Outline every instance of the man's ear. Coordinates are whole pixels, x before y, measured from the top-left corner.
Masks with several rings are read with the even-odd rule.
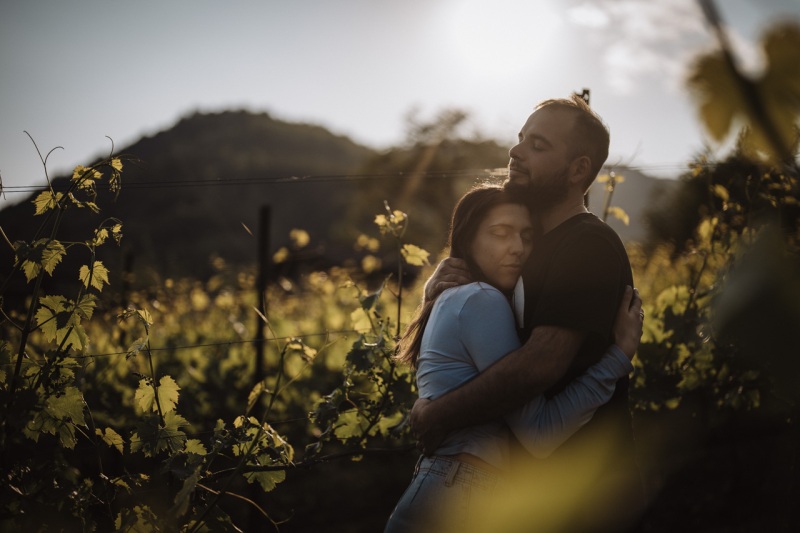
[[[591,159],[586,155],[585,155],[574,158],[570,165],[570,169],[569,180],[571,184],[583,186],[588,180],[589,175],[591,171]]]

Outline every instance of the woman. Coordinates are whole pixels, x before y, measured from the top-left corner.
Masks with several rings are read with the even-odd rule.
[[[426,303],[401,340],[398,359],[416,368],[419,397],[433,399],[465,383],[502,357],[520,346],[510,300],[523,266],[531,251],[534,231],[529,212],[521,197],[511,195],[501,187],[484,185],[472,189],[460,199],[454,210],[449,236],[450,256],[465,259],[475,282],[446,290],[434,301]],[[386,527],[385,533],[435,530],[435,516],[447,505],[449,509],[461,509],[457,516],[467,520],[470,498],[490,497],[503,469],[509,466],[511,432],[528,451],[537,456],[545,456],[591,419],[596,409],[610,399],[617,381],[633,370],[630,360],[638,345],[641,323],[635,313],[628,313],[629,296],[624,299],[614,327],[615,341],[622,346],[612,345],[602,359],[551,399],[538,397],[501,420],[452,432],[431,457],[421,457],[411,483],[398,503]]]

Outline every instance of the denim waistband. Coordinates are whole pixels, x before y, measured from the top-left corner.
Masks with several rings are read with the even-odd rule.
[[[452,457],[446,456],[421,456],[416,467],[416,473],[425,472],[429,474],[444,477],[446,485],[463,484],[489,489],[493,489],[496,485],[500,477],[497,472],[486,469],[460,461]]]

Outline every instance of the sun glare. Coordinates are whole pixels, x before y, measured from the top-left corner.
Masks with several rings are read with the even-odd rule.
[[[557,32],[562,24],[562,20],[550,1],[522,2],[515,0],[456,0],[449,3],[444,14],[446,18],[444,36],[454,58],[471,70],[489,75],[510,69],[522,71],[533,68],[544,60]]]

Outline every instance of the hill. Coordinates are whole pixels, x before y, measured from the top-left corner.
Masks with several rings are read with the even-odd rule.
[[[204,277],[211,272],[210,257],[217,255],[234,264],[255,263],[257,246],[255,239],[243,226],[257,232],[259,210],[264,204],[272,207],[272,235],[287,235],[290,228],[302,227],[313,233],[323,234],[330,219],[348,203],[347,192],[335,182],[290,182],[291,177],[310,176],[338,176],[352,174],[374,155],[373,151],[317,126],[279,121],[264,113],[256,114],[243,111],[230,111],[213,114],[196,114],[183,119],[171,129],[140,140],[119,152],[142,162],[138,164],[126,164],[122,179],[122,192],[115,202],[106,191],[99,200],[103,210],[100,216],[75,212],[65,218],[61,234],[83,239],[104,218],[113,216],[123,221],[123,246],[116,256],[104,258],[120,267],[123,257],[139,274],[156,273],[162,276],[189,276]],[[30,199],[0,211],[0,224],[12,240],[27,240],[33,237],[31,195]],[[64,186],[67,176],[54,179],[54,187]],[[2,265],[11,264],[4,256]]]
[[[611,205],[620,207],[629,215],[630,220],[628,225],[613,217],[609,216],[607,222],[620,236],[625,242],[630,241],[644,242],[648,239],[649,231],[645,215],[649,207],[669,196],[676,190],[680,182],[673,179],[661,179],[649,176],[635,169],[624,167],[617,167],[613,169],[616,174],[624,177],[624,181],[616,186],[611,201]],[[603,184],[595,182],[589,192],[589,210],[601,217],[603,210],[606,192]],[[610,169],[603,169],[601,173],[605,173]]]
[[[85,239],[103,218],[116,217],[123,221],[123,245],[101,258],[115,276],[134,271],[140,286],[159,278],[188,276],[202,279],[213,273],[212,259],[219,256],[232,268],[257,263],[257,238],[259,210],[267,204],[271,209],[270,253],[287,244],[290,229],[305,228],[312,240],[303,258],[307,269],[338,264],[354,255],[352,246],[355,234],[375,232],[370,220],[383,209],[383,200],[408,211],[412,217],[409,239],[436,253],[444,241],[450,212],[456,200],[472,183],[489,175],[480,169],[503,167],[507,161],[507,149],[490,140],[443,138],[432,145],[429,139],[414,139],[407,145],[380,153],[317,126],[279,121],[265,113],[227,112],[187,116],[172,128],[141,140],[119,151],[142,162],[124,168],[122,192],[115,202],[107,191],[100,194],[101,215],[75,211],[66,216],[60,234],[74,240]],[[625,240],[641,240],[646,236],[642,215],[650,200],[677,182],[655,179],[629,169],[615,169],[627,179],[616,189],[612,204],[622,207],[631,217],[630,226],[608,220]],[[0,212],[0,225],[12,241],[33,239],[32,197]],[[591,192],[590,210],[601,212],[603,204],[603,188],[595,185]],[[12,264],[7,246],[0,251],[0,265]],[[64,187],[67,177],[54,179],[54,187]]]

